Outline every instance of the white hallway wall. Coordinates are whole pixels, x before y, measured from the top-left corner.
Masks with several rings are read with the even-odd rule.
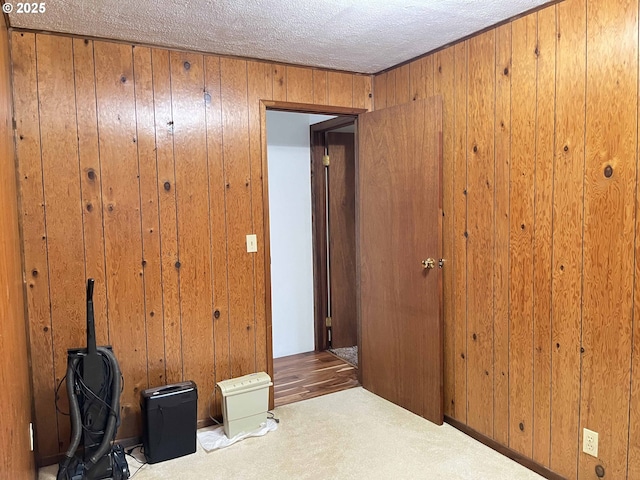
[[[267,142],[271,265],[273,355],[276,358],[314,350],[314,309],[311,202],[310,161],[310,139],[309,126],[334,117],[285,112],[267,111]]]

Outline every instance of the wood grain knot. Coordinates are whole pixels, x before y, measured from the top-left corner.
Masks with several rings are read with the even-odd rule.
[[[442,73],[442,67],[440,64],[438,67],[438,72],[441,73]]]
[[[467,195],[467,191],[465,188],[463,191],[463,195]]]
[[[476,153],[477,153],[478,149],[478,148],[475,144],[473,147],[473,152]]]
[[[95,180],[96,176],[96,174],[94,170],[93,169],[89,169],[87,172],[87,176],[89,179],[90,180]]]
[[[526,226],[525,228],[525,224],[521,224],[521,230],[525,230]]]
[[[89,44],[89,40],[87,39],[85,39],[84,42],[85,45],[88,45]]]
[[[19,135],[19,139],[22,140],[24,139],[24,136],[23,135]]]
[[[468,238],[468,232],[465,231],[464,233],[464,237],[467,238]]]
[[[175,263],[175,267],[178,268],[182,267],[181,266],[181,262],[180,261],[176,261]]]
[[[519,426],[520,431],[524,431],[524,427],[525,429],[523,422],[521,422],[520,421]]]
[[[595,468],[595,472],[598,478],[603,478],[605,475],[605,470],[603,466],[601,465],[597,465]]]
[[[126,83],[127,79],[126,76],[122,75],[120,79],[121,83]]]
[[[489,374],[489,373],[486,369],[485,371],[485,375],[488,376]]]
[[[87,203],[86,208],[87,211],[90,212],[93,210],[93,205],[91,203]]]
[[[214,317],[215,319],[219,319],[220,317],[220,311],[216,309],[214,312]]]
[[[46,327],[43,327],[43,330],[45,333],[49,331],[49,327],[48,326],[44,326]]]
[[[184,65],[185,70],[189,70],[191,66],[189,62],[187,61],[185,61],[183,65]]]
[[[146,260],[142,260],[141,264],[143,265],[141,266],[146,266],[147,263]]]
[[[540,50],[539,52],[539,48],[537,45],[534,51],[534,54],[537,56],[539,56]]]
[[[505,67],[503,71],[503,73],[506,77],[507,75],[508,77],[509,71],[508,67]]]
[[[560,265],[560,270],[563,271],[564,271],[564,265]]]
[[[568,145],[565,145],[563,149],[565,152],[568,152],[569,148]]]
[[[108,207],[108,211],[112,212],[114,209],[114,208],[113,204],[109,204]]]
[[[136,143],[136,138],[133,138],[132,141],[132,143]]]
[[[37,269],[33,269],[32,272],[31,271],[33,277],[37,277],[38,275],[38,271]]]
[[[166,191],[170,191],[171,187],[171,185],[169,181],[165,181],[163,187],[164,185],[164,190]]]
[[[154,317],[155,316],[155,312],[153,311],[150,312],[150,317]]]
[[[251,326],[249,325],[247,325],[246,328],[247,331],[250,331],[251,330]]]
[[[585,351],[584,347],[581,347],[580,350],[581,353],[584,353]]]
[[[559,349],[560,348],[560,344],[558,343],[556,343],[556,348]]]
[[[368,96],[368,98],[372,98],[373,94],[372,96],[372,93],[369,93]]]
[[[461,353],[461,358],[464,359],[465,359],[465,354],[463,353]]]
[[[607,165],[604,170],[604,175],[606,178],[610,178],[611,177],[613,173],[613,169],[611,165]]]
[[[477,336],[476,333],[474,333],[472,334],[472,338],[475,342],[477,340]]]

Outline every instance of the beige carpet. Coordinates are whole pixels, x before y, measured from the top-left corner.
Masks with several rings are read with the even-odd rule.
[[[163,479],[279,479],[433,479],[456,480],[533,480],[541,477],[447,425],[439,427],[360,388],[347,390],[280,407],[275,410],[276,417],[280,418],[279,429],[263,437],[247,439],[226,449],[206,453],[199,447],[195,454],[166,462],[145,466],[132,477],[136,480]],[[39,480],[54,480],[56,469],[55,465],[41,470]],[[133,474],[136,464],[131,460],[130,464]]]

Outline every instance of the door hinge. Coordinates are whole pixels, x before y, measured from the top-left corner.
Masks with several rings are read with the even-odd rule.
[[[323,155],[322,162],[324,166],[329,166],[330,164],[330,156],[328,155]]]
[[[445,259],[441,259],[443,258],[439,259],[438,264],[439,268],[441,269],[443,268],[445,263]]]
[[[331,327],[332,325],[332,318],[330,317],[326,317],[325,322],[325,326],[327,327]]]

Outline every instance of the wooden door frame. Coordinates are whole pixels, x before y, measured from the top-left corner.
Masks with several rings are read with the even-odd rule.
[[[261,180],[263,195],[264,269],[264,291],[266,334],[267,373],[273,378],[272,314],[271,291],[271,269],[270,240],[269,204],[268,177],[267,137],[266,126],[266,114],[267,110],[285,111],[295,113],[323,114],[328,115],[357,116],[368,111],[367,109],[335,106],[276,101],[270,100],[260,100],[260,125],[261,139],[262,173]],[[269,409],[274,408],[274,387],[272,385],[269,395]],[[357,180],[358,158],[356,141],[355,157],[356,161],[356,196],[358,191]],[[358,327],[358,342],[360,342],[360,318],[358,309],[357,323]],[[357,374],[360,381],[360,368]],[[356,253],[359,248],[356,244]],[[357,218],[357,205],[356,207],[356,220]]]
[[[324,167],[322,162],[326,146],[326,135],[329,131],[349,125],[355,125],[354,142],[357,137],[357,116],[342,116],[312,125],[310,127],[312,184],[311,183],[312,205],[312,222],[314,273],[314,307],[315,351],[322,351],[328,349],[328,339],[325,319],[328,315],[326,299],[328,295],[327,286],[326,231],[326,199],[324,194],[324,177],[320,175],[314,176],[314,172],[321,172]]]

